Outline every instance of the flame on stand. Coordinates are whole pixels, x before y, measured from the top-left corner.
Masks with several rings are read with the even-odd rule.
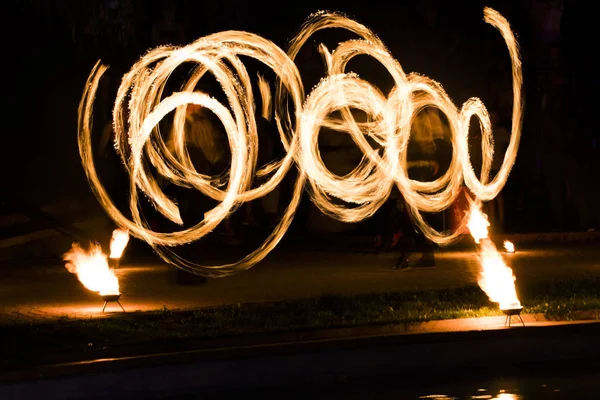
[[[82,249],[78,243],[74,243],[70,251],[63,255],[63,260],[67,262],[66,267],[69,272],[76,274],[80,282],[88,289],[95,292],[99,292],[100,295],[113,295],[120,294],[118,279],[113,270],[109,268],[106,254],[102,250],[100,244],[91,244],[89,250]]]
[[[506,251],[510,253],[515,253],[515,247],[513,243],[511,241],[505,240],[503,244]]]
[[[127,245],[129,240],[129,231],[126,229],[120,229],[118,228],[113,231],[111,240],[110,245],[110,259],[118,259],[122,256],[123,252]]]
[[[479,286],[488,296],[491,301],[498,303],[501,310],[521,308],[521,304],[517,296],[514,282],[516,279],[511,268],[507,266],[501,256],[493,242],[488,238],[488,231],[489,223],[486,215],[481,212],[479,203],[471,202],[469,219],[467,225],[476,243],[480,244],[480,257],[482,268],[478,282]]]

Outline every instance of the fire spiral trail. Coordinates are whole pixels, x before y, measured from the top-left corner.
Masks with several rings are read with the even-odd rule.
[[[252,33],[229,31],[209,35],[183,47],[158,47],[142,57],[121,80],[113,111],[115,146],[130,176],[130,207],[132,218],[128,219],[115,205],[99,180],[93,161],[91,142],[93,104],[100,80],[107,67],[98,62],[90,74],[79,106],[78,135],[79,151],[88,180],[99,201],[117,225],[150,244],[164,260],[185,269],[213,277],[229,275],[249,268],[263,259],[278,243],[290,225],[306,184],[314,202],[324,213],[346,222],[357,222],[371,216],[388,198],[394,185],[400,190],[415,222],[428,238],[439,244],[449,244],[465,230],[467,216],[455,232],[437,232],[423,220],[421,212],[438,212],[450,206],[458,195],[463,182],[480,201],[490,201],[501,191],[515,162],[521,131],[521,65],[516,41],[507,20],[493,9],[484,8],[484,20],[498,30],[504,38],[512,63],[514,105],[511,138],[500,171],[488,182],[493,153],[492,135],[489,114],[480,99],[470,98],[458,110],[440,84],[424,76],[406,73],[375,34],[363,25],[336,13],[321,12],[311,16],[291,43],[287,54],[273,43]],[[280,183],[293,164],[299,170],[291,201],[276,228],[259,248],[237,263],[210,266],[198,265],[177,255],[170,248],[201,239],[241,204],[265,196]],[[408,177],[406,150],[414,117],[425,107],[436,107],[447,116],[451,133],[453,156],[448,170],[434,182],[413,181]],[[196,171],[185,147],[185,110],[189,103],[210,109],[223,123],[231,151],[231,167],[227,177],[207,176]],[[272,70],[277,78],[272,110],[286,154],[282,159],[257,169],[258,140],[254,95],[249,74],[241,60],[241,56],[255,59]],[[172,184],[192,188],[220,202],[192,228],[166,233],[153,231],[139,212],[139,190],[143,193],[160,213],[173,222],[182,224],[178,207],[163,191],[150,170],[150,166]],[[307,97],[294,60],[300,49],[315,32],[329,28],[344,28],[360,38],[341,43],[332,53],[323,44],[320,49],[326,63],[328,75]],[[319,154],[318,141],[320,127],[330,127],[347,132],[364,154],[362,161],[350,174],[340,177],[327,170]],[[395,86],[387,97],[371,84],[345,69],[348,63],[356,55],[368,55],[382,64],[394,79]],[[482,130],[483,163],[481,177],[476,176],[470,161],[468,146],[469,123],[472,116],[478,116]],[[195,63],[196,67],[181,91],[164,98],[167,79],[182,63]],[[195,90],[197,83],[207,72],[214,76],[226,94],[228,107],[206,94]],[[172,111],[173,115],[173,147],[166,144],[157,128],[161,119]],[[369,116],[366,122],[355,121],[350,108],[360,109]],[[269,93],[263,81],[260,86],[264,105]],[[265,178],[261,186],[251,187],[255,175]],[[332,119],[329,114],[340,110],[343,119]],[[379,143],[381,150],[374,150],[367,138]]]

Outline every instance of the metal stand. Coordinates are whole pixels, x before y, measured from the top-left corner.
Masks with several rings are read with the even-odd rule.
[[[104,312],[106,307],[109,302],[116,302],[121,308],[123,312],[126,312],[124,308],[120,302],[119,299],[121,295],[120,294],[118,295],[106,295],[102,296],[105,302],[103,308],[102,307],[102,312]]]
[[[525,326],[524,322],[520,314],[522,310],[522,308],[517,309],[503,310],[502,309],[503,312],[506,316],[505,322],[505,326],[511,327],[511,323],[512,319],[513,316],[517,316],[518,318],[521,322],[523,326]]]
[[[126,312],[121,304],[118,300],[114,301],[120,306],[123,312]],[[103,312],[104,312],[106,307],[109,302],[110,301],[105,301],[102,311]]]

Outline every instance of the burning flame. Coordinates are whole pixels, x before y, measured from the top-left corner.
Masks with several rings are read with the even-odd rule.
[[[472,201],[470,210],[471,212],[467,224],[469,230],[476,243],[479,244],[482,239],[488,238],[488,228],[490,225],[486,214],[482,213],[476,203]]]
[[[488,296],[491,301],[499,303],[500,310],[520,308],[521,304],[517,296],[515,286],[515,277],[512,270],[505,263],[493,242],[488,238],[488,229],[489,223],[486,215],[481,212],[479,203],[472,202],[470,207],[469,218],[467,225],[476,243],[480,244],[480,257],[482,268],[479,278],[478,283],[480,287]]]
[[[110,245],[110,259],[118,259],[122,256],[123,252],[127,245],[129,240],[129,231],[126,229],[115,229],[112,234]]]
[[[513,243],[511,241],[505,240],[503,244],[506,251],[510,253],[514,253],[515,251],[515,247]]]
[[[88,289],[103,295],[119,294],[119,286],[118,279],[113,270],[109,268],[106,254],[102,250],[100,244],[91,244],[89,250],[82,249],[78,243],[74,243],[70,251],[63,255],[63,260],[67,261],[66,267],[69,272],[76,274],[80,282]]]

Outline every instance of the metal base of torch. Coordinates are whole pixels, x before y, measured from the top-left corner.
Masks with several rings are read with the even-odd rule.
[[[503,325],[510,327],[511,325],[512,317],[515,316],[520,320],[523,326],[525,326],[524,322],[520,314],[523,309],[524,308],[518,308],[514,309],[502,310],[502,311],[506,316],[505,324]]]
[[[121,308],[123,312],[126,312],[119,300],[121,296],[121,294],[117,294],[119,295],[105,295],[101,296],[104,301],[104,305],[102,309],[102,312],[104,312],[106,307],[109,302],[116,302]]]

